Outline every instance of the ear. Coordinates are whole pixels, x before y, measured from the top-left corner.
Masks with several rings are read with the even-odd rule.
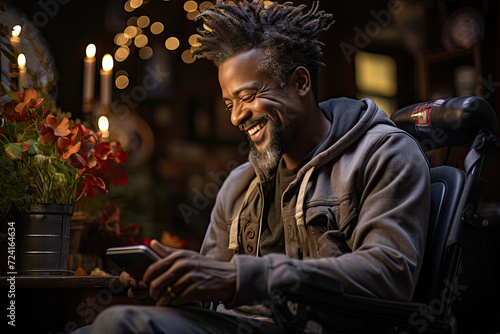
[[[309,72],[305,67],[301,66],[298,66],[294,71],[291,77],[294,81],[294,84],[297,89],[299,96],[303,97],[307,95],[311,90],[312,89],[311,84],[311,77]]]

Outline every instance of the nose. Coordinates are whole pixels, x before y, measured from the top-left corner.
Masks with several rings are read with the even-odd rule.
[[[231,114],[231,121],[233,125],[237,127],[241,124],[247,119],[251,117],[251,112],[247,106],[246,108],[244,103],[239,103],[234,106],[232,111]]]

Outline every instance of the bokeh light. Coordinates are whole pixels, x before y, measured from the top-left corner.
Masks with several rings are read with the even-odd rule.
[[[215,5],[211,2],[209,1],[206,1],[202,2],[199,6],[199,11],[201,12],[206,9],[210,7],[212,7]]]
[[[186,50],[182,53],[181,57],[183,61],[187,64],[191,64],[195,62],[197,60],[191,56],[191,50]]]
[[[129,27],[125,28],[124,33],[128,38],[133,38],[138,34],[138,30],[137,27],[133,26],[127,26]]]
[[[119,63],[120,62],[124,61],[128,57],[130,53],[130,49],[126,46],[122,46],[116,50],[115,53],[115,61],[116,59]]]
[[[189,44],[194,47],[198,47],[202,45],[198,42],[198,38],[202,37],[198,34],[194,34],[190,36],[188,40]]]
[[[152,57],[153,53],[153,49],[151,47],[147,46],[144,46],[139,52],[139,57],[144,60],[146,60]]]
[[[127,45],[127,46],[129,45],[131,41],[129,37],[127,37],[127,35],[123,33],[118,33],[115,37],[115,44],[119,46],[123,46]]]
[[[137,20],[139,19],[135,16],[130,17],[127,21],[127,26],[133,26],[137,25]]]
[[[196,1],[191,0],[184,2],[184,7],[183,7],[186,12],[192,12],[197,10],[198,8],[198,3],[197,5]]]
[[[195,18],[201,13],[197,10],[193,11],[191,11],[187,13],[186,17],[190,20],[195,20]]]
[[[165,47],[169,50],[175,50],[180,46],[180,42],[179,42],[178,38],[174,37],[171,37],[167,39],[165,43]]]
[[[137,9],[138,8],[143,4],[143,0],[130,0],[130,5],[133,9]]]
[[[124,5],[124,7],[125,11],[130,12],[131,12],[135,9],[131,7],[130,1],[127,1]]]
[[[150,22],[150,18],[149,17],[144,15],[144,16],[139,17],[137,21],[137,25],[141,28],[145,28],[149,26]]]
[[[164,25],[160,22],[155,22],[151,25],[150,29],[153,34],[160,34],[164,29]]]
[[[119,75],[115,80],[115,84],[118,89],[125,89],[129,84],[129,79],[126,75],[122,74],[123,75]]]
[[[148,41],[148,39],[146,35],[140,34],[135,38],[134,43],[136,47],[141,48],[147,45]]]

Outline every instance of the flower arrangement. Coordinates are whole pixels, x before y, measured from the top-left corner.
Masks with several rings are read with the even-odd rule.
[[[52,101],[41,91],[29,88],[20,93],[10,92],[1,87],[11,100],[4,105],[0,117],[0,177],[2,181],[0,192],[0,212],[7,212],[12,209],[21,210],[31,203],[43,203],[74,204],[82,198],[93,196],[97,192],[107,193],[111,184],[127,184],[127,176],[123,168],[128,155],[121,147],[119,142],[104,142],[101,135],[91,130],[81,123],[72,121],[64,113],[51,111]]]

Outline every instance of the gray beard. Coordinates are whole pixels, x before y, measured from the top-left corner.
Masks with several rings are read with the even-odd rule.
[[[278,130],[273,126],[270,132],[271,137],[269,143],[264,147],[262,151],[258,151],[255,144],[252,140],[248,138],[250,149],[251,147],[250,156],[251,160],[255,162],[260,169],[266,170],[270,172],[274,171],[277,167],[279,163],[284,152],[283,151],[282,138],[278,134]]]

